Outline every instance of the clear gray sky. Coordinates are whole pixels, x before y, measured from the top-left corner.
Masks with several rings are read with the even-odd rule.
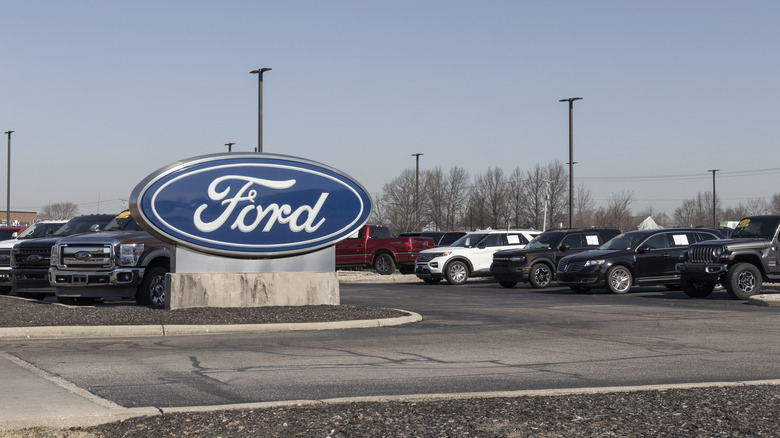
[[[264,151],[313,159],[348,173],[376,197],[385,183],[414,166],[413,153],[421,153],[420,169],[462,167],[474,175],[493,167],[530,169],[556,160],[568,163],[568,105],[558,100],[578,96],[574,111],[575,184],[586,183],[598,203],[623,190],[634,192],[634,211],[650,206],[669,214],[685,200],[712,189],[712,169],[717,169],[717,194],[727,206],[780,192],[780,150],[778,142],[780,87],[780,2],[772,1],[395,1],[156,1],[3,1],[0,37],[0,132],[12,130],[11,209],[36,211],[49,202],[76,202],[82,213],[118,211],[136,184],[146,175],[179,159],[228,150],[224,143],[234,142],[233,151],[252,151],[257,144],[257,76],[248,72],[265,66],[274,69],[264,75]],[[0,145],[0,206],[6,207],[6,147]]]

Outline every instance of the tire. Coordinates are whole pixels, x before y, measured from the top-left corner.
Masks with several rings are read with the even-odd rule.
[[[746,300],[751,296],[760,293],[762,284],[762,278],[761,273],[757,267],[749,263],[737,263],[729,269],[723,282],[727,292],[733,299],[740,300]]]
[[[139,305],[148,306],[159,309],[164,307],[166,298],[165,281],[165,277],[168,271],[164,268],[159,266],[155,266],[146,268],[143,280],[136,293],[136,303]]]
[[[681,288],[686,295],[692,298],[705,298],[710,295],[713,291],[715,287],[715,283],[694,283],[684,277],[681,277]]]
[[[403,265],[405,266],[401,266],[398,268],[400,273],[404,275],[414,274],[415,270],[415,266]]]
[[[454,261],[447,265],[445,272],[445,276],[448,283],[452,285],[461,285],[465,283],[469,276],[469,268],[464,262],[460,261]]]
[[[579,286],[570,286],[570,289],[575,292],[581,294],[590,292],[591,289],[587,287]]]
[[[386,253],[383,253],[378,255],[375,259],[374,264],[374,270],[381,275],[390,275],[395,271],[396,267],[395,262],[392,256]]]
[[[609,291],[614,294],[623,294],[627,293],[631,290],[633,279],[633,277],[629,269],[621,265],[611,267],[607,272],[606,279],[606,286]]]
[[[504,287],[507,288],[512,288],[519,282],[515,281],[499,281],[499,284]]]
[[[11,291],[11,287],[4,287],[0,288],[0,295],[8,295]]]
[[[529,282],[533,288],[546,288],[550,283],[552,281],[553,273],[549,266],[544,263],[533,264],[529,273]]]
[[[428,284],[434,285],[439,283],[442,280],[439,278],[423,278],[423,281]]]

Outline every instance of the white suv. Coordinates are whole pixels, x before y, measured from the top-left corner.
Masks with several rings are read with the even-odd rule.
[[[419,253],[415,263],[415,274],[428,284],[436,284],[445,278],[449,284],[458,285],[462,284],[471,276],[489,276],[493,253],[500,250],[522,248],[537,235],[542,232],[537,230],[524,229],[520,230],[486,230],[469,232],[449,246],[424,250]]]

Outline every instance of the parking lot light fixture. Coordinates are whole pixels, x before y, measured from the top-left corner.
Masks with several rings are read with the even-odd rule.
[[[573,167],[574,163],[573,156],[573,103],[577,100],[582,100],[581,96],[565,99],[560,99],[559,102],[569,102],[569,180],[569,228],[572,228],[573,218]]]
[[[258,89],[258,143],[257,152],[263,152],[263,74],[264,72],[272,70],[271,68],[261,68],[256,70],[250,71],[250,74],[257,74],[259,82]]]
[[[228,152],[232,152],[232,145],[236,144],[232,142],[228,142],[230,143],[227,143],[224,145],[228,147]]]

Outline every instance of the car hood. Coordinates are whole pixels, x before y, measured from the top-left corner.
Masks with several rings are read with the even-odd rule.
[[[94,244],[117,243],[143,243],[155,239],[148,233],[144,231],[101,231],[98,232],[74,235],[60,239],[59,242],[63,244]]]
[[[771,247],[772,245],[772,240],[757,238],[740,238],[736,239],[713,240],[700,242],[695,245],[700,246],[710,246],[714,245],[727,247],[731,251],[739,249],[748,248],[755,249]]]

